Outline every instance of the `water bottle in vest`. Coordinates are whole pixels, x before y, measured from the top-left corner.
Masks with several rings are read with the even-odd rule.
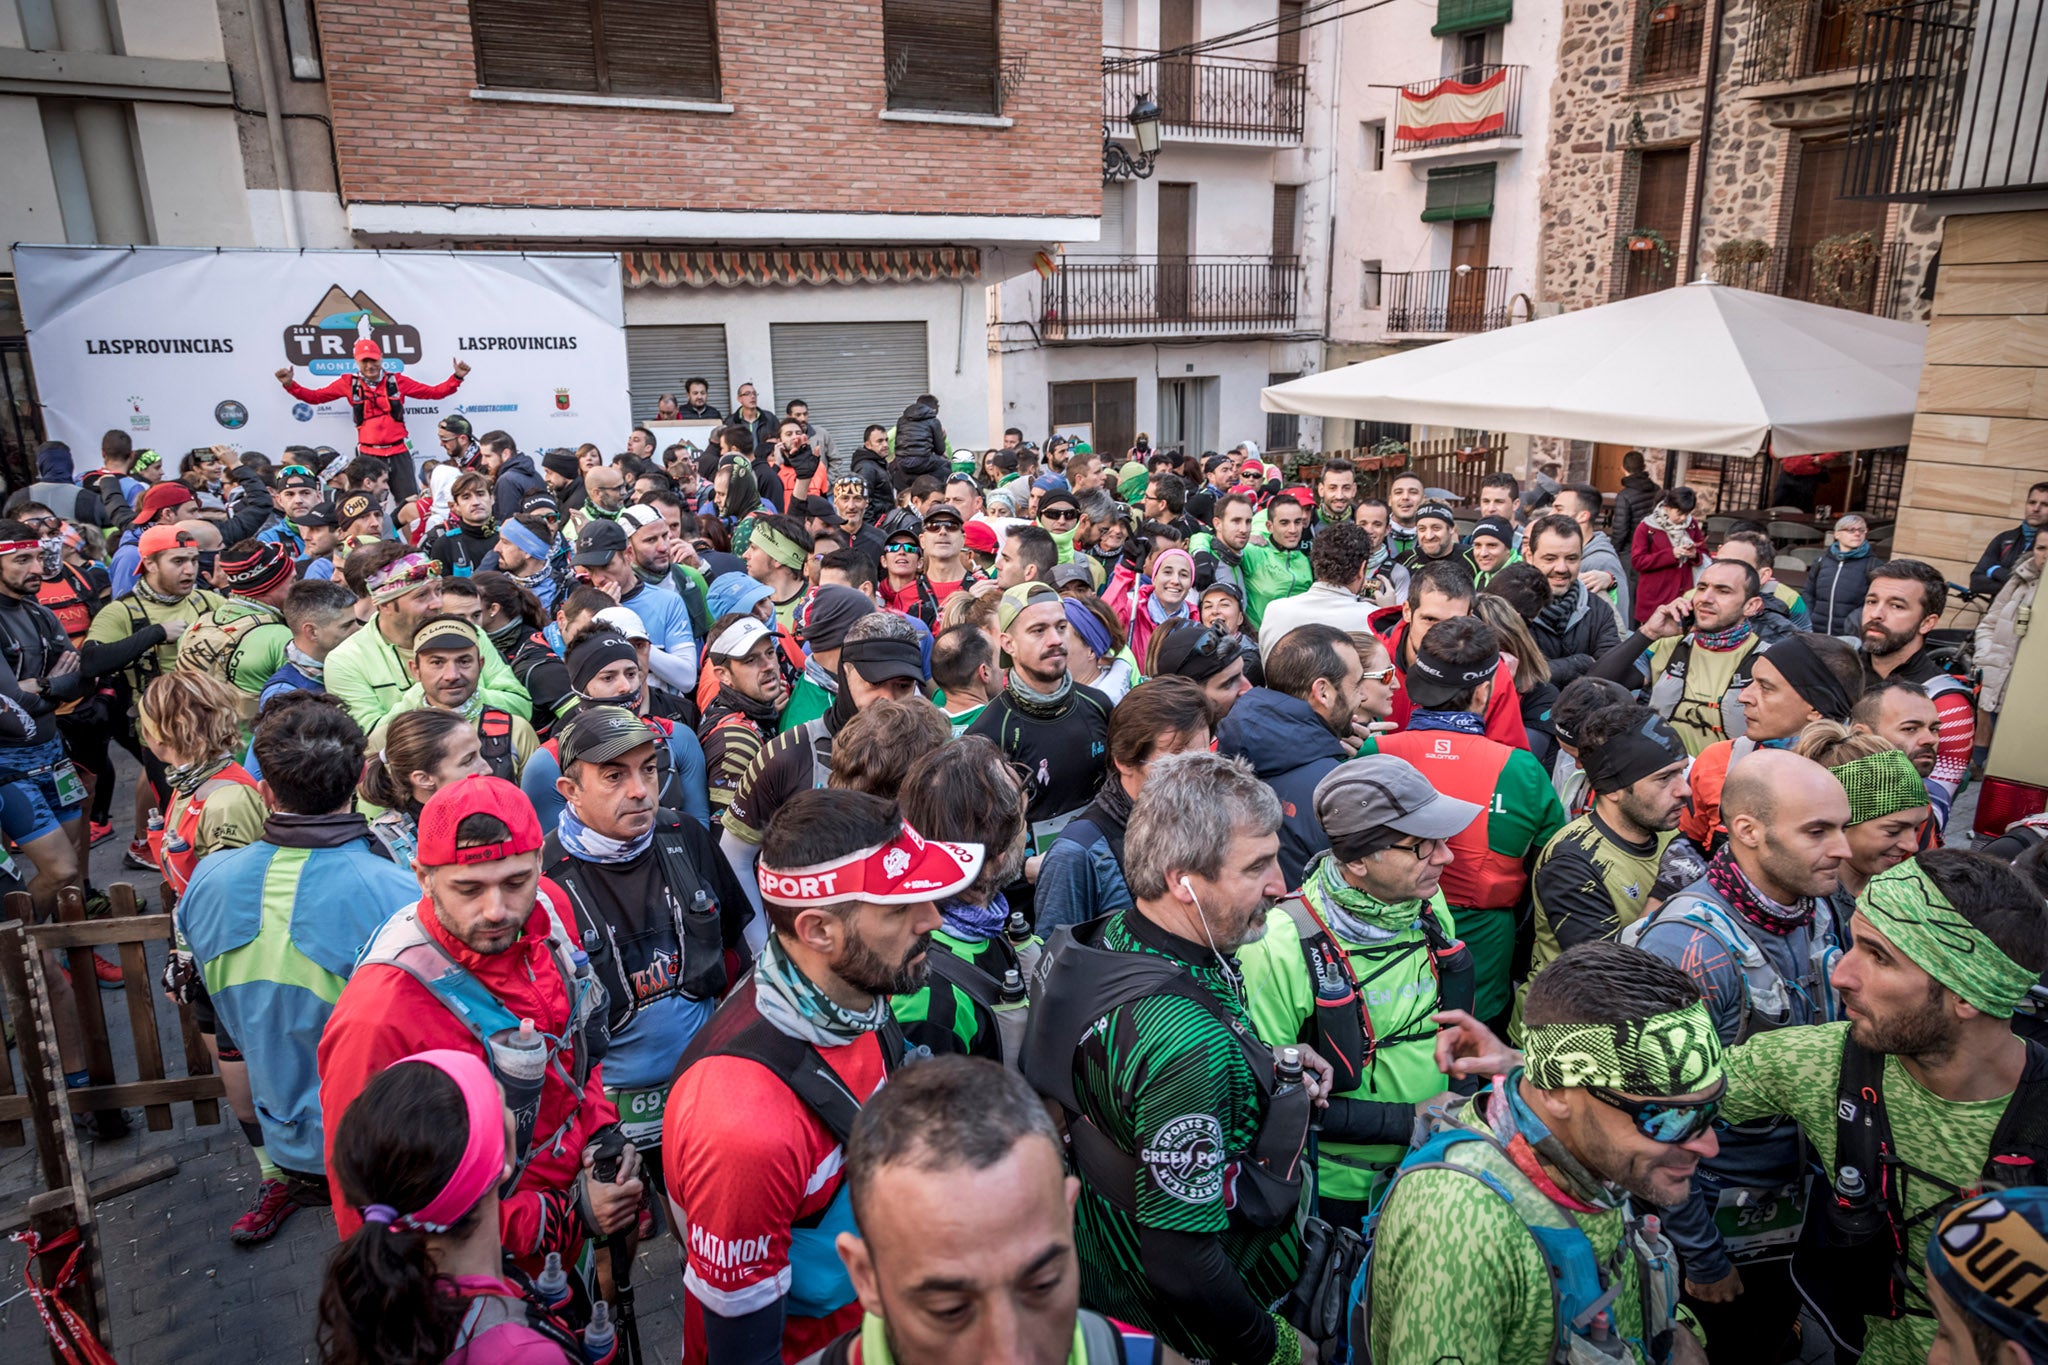
[[[534,1287],[549,1312],[558,1313],[568,1308],[571,1298],[571,1290],[560,1252],[549,1252],[546,1256],[542,1272],[534,1279]]]
[[[1277,1082],[1273,1097],[1276,1101],[1300,1088],[1302,1083],[1303,1069],[1299,1048],[1287,1047],[1281,1050],[1277,1071]]]
[[[1852,1238],[1866,1240],[1883,1230],[1887,1220],[1884,1208],[1874,1194],[1860,1169],[1854,1166],[1842,1166],[1838,1172],[1833,1190],[1836,1207],[1833,1223],[1835,1230]]]
[[[611,1365],[617,1355],[617,1338],[610,1311],[610,1306],[604,1299],[597,1299],[593,1305],[590,1322],[582,1334],[583,1359],[589,1365]]]
[[[1017,968],[1008,968],[1005,972],[1000,991],[1000,1000],[1003,1005],[1014,1005],[1024,1001],[1027,993],[1022,974]]]
[[[1027,985],[1042,954],[1042,945],[1034,942],[1030,921],[1022,910],[1013,910],[1005,924],[1005,936],[1019,960],[1020,972]]]
[[[517,1029],[502,1029],[492,1035],[490,1041],[493,1064],[506,1094],[506,1101],[514,1116],[517,1152],[523,1155],[529,1148],[536,1126],[547,1067],[547,1048],[532,1019],[522,1019]]]

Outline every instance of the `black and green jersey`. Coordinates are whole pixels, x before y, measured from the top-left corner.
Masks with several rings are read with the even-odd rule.
[[[1157,1310],[1139,1251],[1138,1227],[1218,1236],[1224,1253],[1254,1299],[1270,1304],[1291,1287],[1299,1273],[1299,1246],[1291,1225],[1261,1230],[1232,1215],[1226,1169],[1231,1154],[1250,1148],[1263,1116],[1259,1088],[1238,1038],[1199,1003],[1179,996],[1159,994],[1113,1010],[1085,1036],[1075,1055],[1075,1083],[1083,1114],[1123,1150],[1138,1157],[1134,1217],[1113,1205],[1083,1181],[1076,1218],[1084,1305],[1103,1313],[1151,1329],[1188,1357],[1211,1358],[1218,1350]],[[1251,1023],[1235,979],[1210,951],[1178,939],[1128,911],[1107,925],[1099,946],[1107,950],[1156,953],[1179,960],[1248,1029]]]
[[[1567,948],[1589,940],[1610,939],[1644,914],[1657,878],[1663,849],[1671,836],[1666,832],[1640,844],[1624,841],[1591,811],[1564,825],[1543,849],[1532,875],[1535,944],[1530,965],[1531,976]]]
[[[936,971],[928,971],[926,986],[911,994],[891,998],[891,1009],[911,1046],[928,1048],[934,1055],[962,1054],[1000,1062],[1004,1059],[994,1016],[957,987],[941,979]],[[1015,962],[1014,954],[1003,954],[996,940],[968,941],[939,928],[932,935],[931,953],[947,952],[999,978],[1004,966]]]

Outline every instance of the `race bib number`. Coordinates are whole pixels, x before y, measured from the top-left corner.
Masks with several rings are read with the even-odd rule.
[[[1774,1188],[1733,1187],[1721,1191],[1715,1209],[1715,1222],[1730,1258],[1737,1261],[1752,1260],[1772,1254],[1777,1248],[1788,1248],[1798,1241],[1806,1214],[1805,1184],[1797,1182]]]
[[[87,799],[86,787],[72,763],[65,761],[56,765],[53,774],[54,787],[61,804],[67,808],[81,803]]]
[[[668,1091],[666,1085],[640,1089],[607,1091],[619,1112],[619,1124],[622,1135],[643,1150],[659,1146],[661,1142],[663,1119]]]

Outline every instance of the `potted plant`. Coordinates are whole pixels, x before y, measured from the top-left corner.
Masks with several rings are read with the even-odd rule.
[[[1862,310],[1868,308],[1871,300],[1870,290],[1879,252],[1878,242],[1870,230],[1826,236],[1811,248],[1811,301],[1832,306]]]
[[[1627,238],[1628,249],[1633,252],[1643,252],[1656,251],[1663,266],[1669,268],[1674,264],[1675,256],[1674,250],[1659,230],[1648,227],[1638,227],[1631,230]]]

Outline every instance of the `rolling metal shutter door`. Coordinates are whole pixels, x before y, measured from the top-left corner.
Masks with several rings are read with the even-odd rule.
[[[862,429],[871,422],[892,427],[905,408],[929,388],[927,325],[921,322],[771,323],[771,351],[774,376],[773,393],[778,412],[796,398],[808,403],[811,422],[830,431],[842,452],[859,445]]]
[[[687,401],[683,380],[701,376],[710,382],[710,405],[729,415],[734,401],[728,379],[725,331],[723,324],[627,326],[626,330],[631,411],[636,422],[653,418],[661,393],[672,393],[680,403]]]

